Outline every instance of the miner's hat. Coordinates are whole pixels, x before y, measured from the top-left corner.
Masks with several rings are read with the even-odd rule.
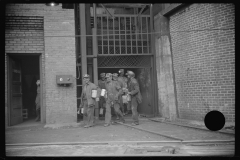
[[[112,77],[112,74],[111,73],[107,73],[106,76],[107,77]]]
[[[89,78],[91,77],[87,74],[85,74],[84,73],[83,78]]]
[[[124,73],[124,69],[120,69],[119,72],[120,73]]]
[[[101,77],[105,77],[105,73],[101,73],[100,75]]]
[[[126,75],[131,75],[135,76],[135,73],[131,71],[127,71]]]
[[[117,73],[113,73],[112,77],[113,76],[114,77],[118,77],[118,74]]]

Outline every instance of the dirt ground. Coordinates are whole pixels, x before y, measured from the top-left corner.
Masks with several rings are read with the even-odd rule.
[[[29,156],[34,155],[44,156],[69,155],[87,155],[95,153],[101,155],[107,154],[108,155],[114,155],[114,153],[118,155],[125,154],[131,154],[137,152],[136,149],[131,150],[131,146],[120,145],[113,147],[106,145],[104,147],[99,146],[77,145],[76,144],[72,145],[70,143],[86,143],[112,142],[112,144],[119,142],[147,142],[176,141],[176,140],[156,134],[150,133],[142,130],[144,130],[175,137],[185,140],[234,140],[235,138],[234,134],[232,135],[222,134],[217,132],[207,131],[203,131],[187,128],[149,120],[145,118],[140,118],[140,125],[136,126],[138,129],[119,124],[112,125],[108,127],[104,127],[104,120],[100,120],[96,121],[95,126],[88,128],[84,128],[82,121],[73,125],[65,126],[45,127],[48,125],[40,124],[35,126],[15,127],[10,127],[5,130],[7,149],[6,153],[10,156],[19,155]],[[56,145],[46,146],[10,146],[11,144],[36,143],[61,143],[62,141],[71,145],[67,145],[61,146]],[[131,118],[126,118],[126,124],[129,125],[133,122]],[[89,151],[88,148],[92,148]]]

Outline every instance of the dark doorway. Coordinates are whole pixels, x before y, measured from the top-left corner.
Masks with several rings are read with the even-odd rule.
[[[154,98],[152,95],[152,86],[151,73],[151,69],[147,67],[148,68],[127,68],[123,67],[125,68],[98,68],[98,79],[100,79],[100,74],[103,73],[118,73],[119,75],[119,69],[124,69],[124,73],[126,74],[127,72],[129,70],[134,72],[135,73],[135,77],[137,80],[139,84],[139,85],[143,100],[143,102],[139,105],[138,110],[139,113],[148,117],[153,117],[154,113],[153,108],[154,107],[153,104]],[[126,78],[127,76],[125,74],[125,76]]]
[[[14,59],[15,61],[19,62],[21,70],[21,85],[22,103],[22,120],[23,122],[30,121],[30,120],[35,122],[36,114],[36,108],[35,101],[37,93],[37,88],[36,81],[40,79],[39,62],[39,56],[41,55],[36,55],[28,54],[30,55],[22,54],[9,54],[10,59]],[[11,118],[11,113],[12,111],[10,109],[10,120]]]

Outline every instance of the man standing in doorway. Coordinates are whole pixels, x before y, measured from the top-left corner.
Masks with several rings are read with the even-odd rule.
[[[106,83],[105,73],[101,73],[100,75],[101,79],[98,80],[98,85],[101,90],[104,89],[106,89],[105,83]],[[106,107],[106,103],[105,98],[101,96],[99,102],[99,109],[101,109],[102,107],[102,109]]]
[[[137,109],[138,105],[142,102],[142,97],[140,92],[140,88],[138,83],[136,79],[134,78],[135,76],[134,72],[130,71],[127,72],[127,73],[129,81],[128,82],[128,95],[132,96],[131,97],[131,103],[132,115],[133,121],[132,125],[139,125],[139,122]]]
[[[87,74],[86,73],[83,77],[83,80],[85,83],[82,89],[81,99],[81,103],[80,108],[83,108],[83,116],[86,116],[82,119],[87,119],[85,123],[84,121],[85,125],[84,128],[88,128],[93,126],[94,118],[94,110],[96,101],[99,101],[99,94],[100,90],[98,86],[93,83],[90,82],[90,76]],[[95,96],[94,94],[95,92]]]
[[[128,81],[127,77],[124,76],[124,69],[120,69],[119,71],[119,75],[118,80],[121,84],[121,85],[123,92],[127,89],[127,81]],[[131,105],[125,104],[123,103],[123,100],[121,95],[120,98],[120,108],[122,109],[123,115],[128,114],[129,114],[131,109],[130,106]],[[125,113],[125,105],[127,106],[127,110]]]
[[[36,117],[35,121],[40,121],[41,117],[40,110],[41,112],[40,107],[41,109],[40,102],[40,80],[37,80],[36,85],[37,83],[37,95],[35,100],[36,108],[36,113],[37,117]]]
[[[113,106],[115,111],[118,115],[123,123],[125,122],[122,112],[120,110],[120,101],[119,97],[122,93],[122,90],[120,85],[118,81],[113,81],[112,79],[112,75],[111,73],[107,73],[106,76],[107,79],[106,84],[106,89],[107,93],[105,99],[106,97],[106,105],[105,122],[105,127],[109,126],[111,121],[111,107]]]

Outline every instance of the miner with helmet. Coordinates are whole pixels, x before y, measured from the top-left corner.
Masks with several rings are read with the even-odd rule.
[[[110,125],[111,123],[111,107],[114,107],[115,112],[120,116],[120,121],[124,123],[125,121],[123,117],[123,115],[121,111],[120,110],[120,104],[119,106],[120,101],[119,96],[122,95],[122,89],[119,82],[115,80],[114,80],[112,80],[112,76],[115,79],[116,75],[117,74],[112,75],[111,73],[107,73],[106,76],[106,89],[107,93],[105,97],[106,99],[106,109],[105,118],[105,122],[104,126],[106,127]]]
[[[131,103],[132,115],[133,121],[132,125],[139,125],[139,122],[137,109],[138,105],[142,102],[142,97],[140,92],[140,88],[138,83],[136,79],[135,80],[135,76],[134,72],[130,71],[129,71],[125,74],[127,75],[129,80],[128,83],[128,95],[132,96],[131,97]]]
[[[125,90],[126,92],[127,87],[127,81],[128,81],[127,77],[124,76],[124,69],[120,69],[119,71],[119,75],[118,80],[121,84],[122,89],[123,91],[123,95]],[[123,103],[123,99],[121,95],[120,98],[120,108],[122,109],[123,115],[127,114],[131,108],[128,106],[131,106],[126,104],[127,106],[127,113],[125,113],[125,109],[124,108],[125,104]]]
[[[100,90],[98,86],[91,82],[90,81],[90,76],[88,74],[84,74],[83,77],[84,84],[82,88],[81,101],[80,108],[83,108],[83,112],[84,120],[85,125],[84,128],[92,127],[94,122],[94,110],[96,101],[99,101]]]
[[[98,85],[101,90],[104,89],[106,89],[105,82],[106,84],[106,76],[105,78],[106,74],[105,73],[101,73],[100,75],[101,79],[98,80]],[[99,100],[99,108],[105,108],[106,103],[105,98],[101,96]]]

